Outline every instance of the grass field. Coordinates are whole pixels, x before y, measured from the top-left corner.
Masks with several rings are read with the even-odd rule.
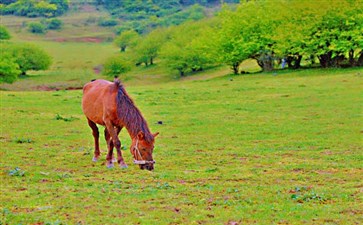
[[[157,139],[154,157],[157,162],[154,172],[142,171],[132,164],[132,158],[128,150],[123,153],[130,168],[123,170],[118,168],[107,169],[102,160],[96,163],[92,163],[93,139],[81,110],[81,91],[32,92],[0,92],[1,101],[0,172],[1,176],[0,209],[1,224],[360,224],[363,218],[362,145],[362,69],[344,70],[304,70],[292,73],[288,71],[275,74],[263,74],[243,76],[218,76],[209,79],[176,81],[163,84],[145,85],[127,84],[127,89],[148,121],[152,131],[161,133]],[[128,149],[130,141],[127,132],[123,131],[120,136],[123,145]],[[102,139],[101,146],[104,151],[107,147]],[[105,150],[101,156],[105,159]]]

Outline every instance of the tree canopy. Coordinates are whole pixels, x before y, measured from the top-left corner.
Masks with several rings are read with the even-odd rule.
[[[301,63],[313,65],[317,60],[321,67],[363,66],[363,4],[359,4],[358,1],[344,0],[319,1],[297,0],[285,1],[287,0],[265,1],[242,1],[237,7],[224,6],[221,12],[215,17],[197,21],[191,21],[165,29],[158,29],[148,34],[137,35],[133,34],[124,44],[130,42],[138,44],[129,45],[132,50],[123,54],[132,54],[135,63],[149,65],[154,63],[156,59],[171,69],[178,71],[182,75],[224,63],[230,66],[234,73],[240,73],[240,64],[247,59],[254,59],[264,72],[275,69],[282,61],[286,62],[289,68],[295,69],[301,67]],[[128,36],[129,32],[121,33],[119,38]]]
[[[8,43],[2,43],[2,53],[0,59],[0,72],[1,78],[0,82],[7,82],[11,83],[15,81],[20,74],[25,75],[27,71],[32,70],[45,70],[49,68],[52,62],[51,57],[43,50],[36,46],[28,44]]]
[[[0,12],[2,15],[11,14],[18,16],[37,17],[52,17],[61,15],[65,13],[69,8],[69,0],[19,0],[15,1],[11,0],[2,0],[0,3]]]

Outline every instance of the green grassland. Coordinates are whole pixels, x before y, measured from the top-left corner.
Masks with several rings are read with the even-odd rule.
[[[125,170],[117,168],[107,169],[103,161],[92,163],[93,137],[81,110],[81,91],[23,92],[1,91],[0,182],[0,224],[360,224],[363,218],[362,179],[362,80],[362,69],[344,70],[307,70],[240,76],[221,76],[215,74],[208,79],[190,79],[150,85],[140,84],[131,80],[127,85],[127,89],[146,118],[152,131],[161,133],[157,139],[154,157],[157,162],[154,172],[142,171],[132,164],[132,156],[128,150],[123,152],[129,168]],[[130,140],[126,131],[120,133],[122,144],[128,149]],[[102,157],[105,158],[106,145],[102,139]]]

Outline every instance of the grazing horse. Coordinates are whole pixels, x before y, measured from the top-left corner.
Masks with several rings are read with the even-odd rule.
[[[117,161],[121,168],[128,168],[124,160],[120,149],[121,145],[118,135],[123,127],[126,128],[132,140],[130,151],[134,158],[134,163],[139,165],[141,169],[153,170],[155,161],[153,159],[152,154],[154,147],[154,139],[159,133],[152,134],[150,131],[146,121],[139,110],[135,105],[118,78],[115,78],[114,82],[103,80],[94,80],[86,84],[83,88],[82,108],[84,113],[93,132],[95,147],[93,161],[97,161],[100,157],[99,140],[99,132],[96,123],[105,127],[104,133],[108,148],[108,153],[106,158],[107,162],[106,164],[108,168],[113,167],[113,148],[115,147],[117,151]]]

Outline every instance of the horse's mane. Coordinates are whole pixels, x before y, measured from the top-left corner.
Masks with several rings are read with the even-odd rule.
[[[153,143],[154,137],[150,131],[147,123],[140,111],[135,105],[133,101],[126,91],[120,80],[117,78],[115,78],[114,83],[118,87],[117,102],[117,110],[118,116],[129,132],[135,138],[141,130],[144,134],[145,141],[149,143]]]

